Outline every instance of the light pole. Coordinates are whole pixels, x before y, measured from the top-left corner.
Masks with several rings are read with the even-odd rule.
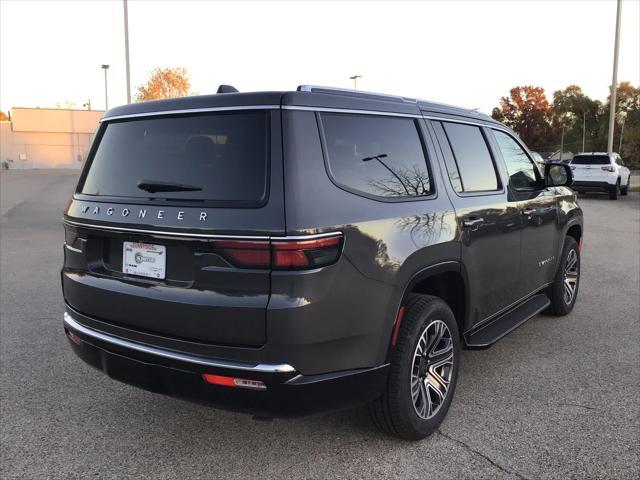
[[[109,69],[109,65],[107,64],[102,64],[101,67],[104,71],[104,77],[105,97],[105,110],[108,110],[108,98],[107,77],[107,70]]]
[[[620,37],[620,28],[621,16],[622,0],[617,0],[616,30],[615,31],[614,57],[612,81],[610,99],[610,109],[608,135],[607,152],[612,154],[613,148],[613,139],[615,120],[617,85],[617,72]]]
[[[582,151],[584,154],[585,150],[585,146],[586,128],[586,111],[583,111],[583,130],[582,147]]]
[[[128,20],[128,9],[127,0],[123,0],[124,14],[124,25],[125,47],[126,76],[126,79],[127,103],[131,103],[130,75],[129,50]]]
[[[363,158],[362,161],[367,162],[372,160],[376,160],[394,176],[398,180],[400,184],[403,188],[409,197],[410,194],[406,185],[402,179],[384,162],[383,162],[382,158],[386,158],[388,155],[383,153],[378,155]]]
[[[360,75],[354,75],[348,78],[352,80],[353,80],[354,86],[353,90],[357,90],[357,79],[363,77]]]
[[[618,153],[621,155],[624,130],[625,123],[627,115],[627,111],[621,111],[618,115],[618,123],[621,124],[621,131],[620,136]]]

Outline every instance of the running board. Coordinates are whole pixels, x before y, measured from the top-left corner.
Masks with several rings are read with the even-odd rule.
[[[528,299],[523,303],[492,320],[476,329],[472,330],[464,335],[465,345],[470,349],[484,349],[489,347],[496,342],[522,325],[527,321],[539,313],[550,305],[550,299],[544,294],[536,294]]]

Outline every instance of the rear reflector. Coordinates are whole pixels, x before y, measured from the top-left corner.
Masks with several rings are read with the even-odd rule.
[[[204,373],[202,376],[205,381],[210,384],[231,387],[250,388],[248,389],[266,390],[266,385],[262,381],[230,377]]]
[[[394,327],[391,344],[394,346],[396,345],[399,331],[405,312],[405,308],[403,305],[399,310],[397,316],[396,323]]]
[[[329,265],[336,262],[340,254],[343,238],[341,232],[334,235],[315,239],[306,240],[302,239],[288,240],[286,238],[269,241],[235,240],[215,240],[214,246],[226,259],[237,267],[246,268],[300,269],[311,268],[316,268]]]
[[[77,335],[69,330],[67,330],[67,334],[70,339],[77,345],[79,346],[81,343],[81,338]]]

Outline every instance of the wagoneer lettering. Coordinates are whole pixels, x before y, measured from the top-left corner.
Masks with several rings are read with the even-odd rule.
[[[410,439],[420,439],[437,429],[448,411],[457,384],[460,350],[487,348],[543,310],[558,316],[570,313],[576,302],[580,278],[580,248],[583,231],[582,214],[573,191],[571,168],[561,164],[536,165],[525,145],[506,127],[478,112],[395,96],[303,86],[296,91],[222,94],[130,104],[107,111],[64,216],[65,241],[62,285],[66,308],[63,324],[73,350],[80,358],[118,380],[157,392],[264,415],[295,415],[366,402],[376,425],[389,434]]]

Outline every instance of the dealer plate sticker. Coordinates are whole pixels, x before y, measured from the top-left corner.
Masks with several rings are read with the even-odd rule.
[[[166,246],[133,242],[123,242],[123,273],[158,279],[164,279],[166,274]]]

